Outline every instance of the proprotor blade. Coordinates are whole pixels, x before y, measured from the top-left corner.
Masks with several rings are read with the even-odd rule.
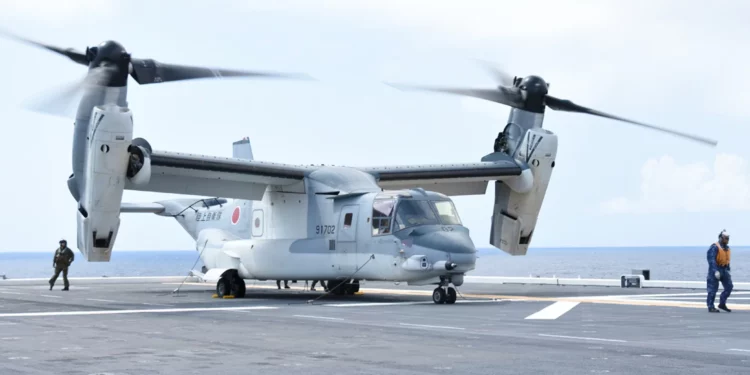
[[[0,35],[2,35],[18,41],[38,47],[44,48],[67,57],[76,62],[77,63],[87,66],[88,65],[88,61],[84,53],[79,52],[72,48],[65,49],[53,46],[38,42],[25,38],[16,35],[0,29]]]
[[[22,107],[33,112],[41,113],[66,118],[74,118],[79,100],[83,97],[86,91],[90,87],[99,85],[104,81],[108,80],[109,75],[114,74],[114,70],[109,67],[98,67],[91,70],[82,78],[64,85],[56,90],[42,94],[35,99],[26,102]]]
[[[388,85],[395,88],[406,91],[423,91],[444,93],[456,95],[472,97],[486,100],[514,107],[519,107],[523,105],[523,99],[520,92],[509,88],[501,87],[497,89],[478,89],[456,88],[435,87],[421,86],[395,84],[385,83]]]
[[[483,67],[494,79],[495,83],[499,86],[512,87],[514,80],[514,76],[508,73],[499,67],[494,63],[484,60],[478,59],[474,60]]]
[[[664,128],[627,119],[602,112],[579,105],[574,103],[569,100],[565,100],[546,95],[546,103],[549,108],[556,110],[589,114],[593,115],[621,121],[637,125],[669,134],[689,139],[713,146],[718,145],[717,141],[702,137]]]
[[[261,77],[274,78],[303,79],[308,80],[312,78],[304,74],[245,71],[222,69],[214,69],[210,68],[160,63],[152,59],[132,59],[132,69],[131,76],[140,84],[146,84],[184,80],[207,78],[236,77]]]

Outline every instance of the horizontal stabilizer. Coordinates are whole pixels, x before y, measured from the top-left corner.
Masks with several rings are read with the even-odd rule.
[[[152,213],[156,214],[161,213],[165,210],[164,206],[158,203],[129,203],[123,202],[121,205],[120,212],[125,213]]]

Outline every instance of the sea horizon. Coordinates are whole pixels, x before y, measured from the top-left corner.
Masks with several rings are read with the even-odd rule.
[[[622,274],[630,274],[638,270],[649,270],[651,280],[705,281],[707,273],[706,246],[702,246],[610,247],[543,247],[531,248],[525,256],[512,256],[498,249],[483,247],[478,249],[476,268],[466,275],[475,276],[542,277],[611,279],[619,279]],[[110,262],[89,262],[76,250],[76,259],[70,270],[70,277],[185,276],[193,269],[201,269],[202,264],[195,249],[175,250],[114,250]],[[52,273],[53,249],[44,251],[0,251],[0,274],[10,279],[49,277]],[[741,271],[750,268],[750,247],[733,246],[732,260],[733,270],[732,278],[736,282],[750,282],[750,272]]]
[[[602,250],[633,249],[689,249],[704,248],[707,250],[711,244],[705,245],[675,245],[653,246],[646,245],[634,246],[569,246],[547,247],[530,247],[527,252],[527,256],[536,251],[559,250],[574,250],[578,249],[585,250],[593,249]],[[196,251],[195,249],[161,249],[157,250],[147,249],[140,250],[130,249],[113,249],[113,254],[117,252],[173,252]],[[0,249],[0,253],[45,253],[54,252],[55,246],[50,249],[40,250],[12,250]],[[496,252],[504,254],[502,250],[492,247],[477,247],[477,252]],[[734,250],[738,249],[743,250],[750,248],[750,245],[729,245]]]

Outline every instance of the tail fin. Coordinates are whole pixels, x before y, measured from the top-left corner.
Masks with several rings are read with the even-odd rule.
[[[243,159],[248,160],[253,160],[252,148],[248,137],[244,137],[242,140],[233,142],[233,158]]]
[[[512,255],[525,255],[528,250],[550,179],[557,152],[557,135],[540,128],[534,128],[527,130],[519,149],[527,151],[518,154],[517,159],[529,167],[522,173],[528,176],[528,184],[508,184],[499,181],[495,183],[495,199],[490,236],[490,244]]]

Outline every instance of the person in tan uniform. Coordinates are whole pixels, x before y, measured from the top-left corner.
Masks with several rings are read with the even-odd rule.
[[[69,290],[69,282],[67,276],[68,272],[68,268],[74,260],[74,253],[71,249],[67,247],[67,241],[63,239],[59,243],[60,246],[56,249],[53,260],[53,268],[55,269],[55,273],[49,281],[50,286],[50,290],[52,290],[56,280],[62,271],[63,276],[64,286],[63,291]]]

